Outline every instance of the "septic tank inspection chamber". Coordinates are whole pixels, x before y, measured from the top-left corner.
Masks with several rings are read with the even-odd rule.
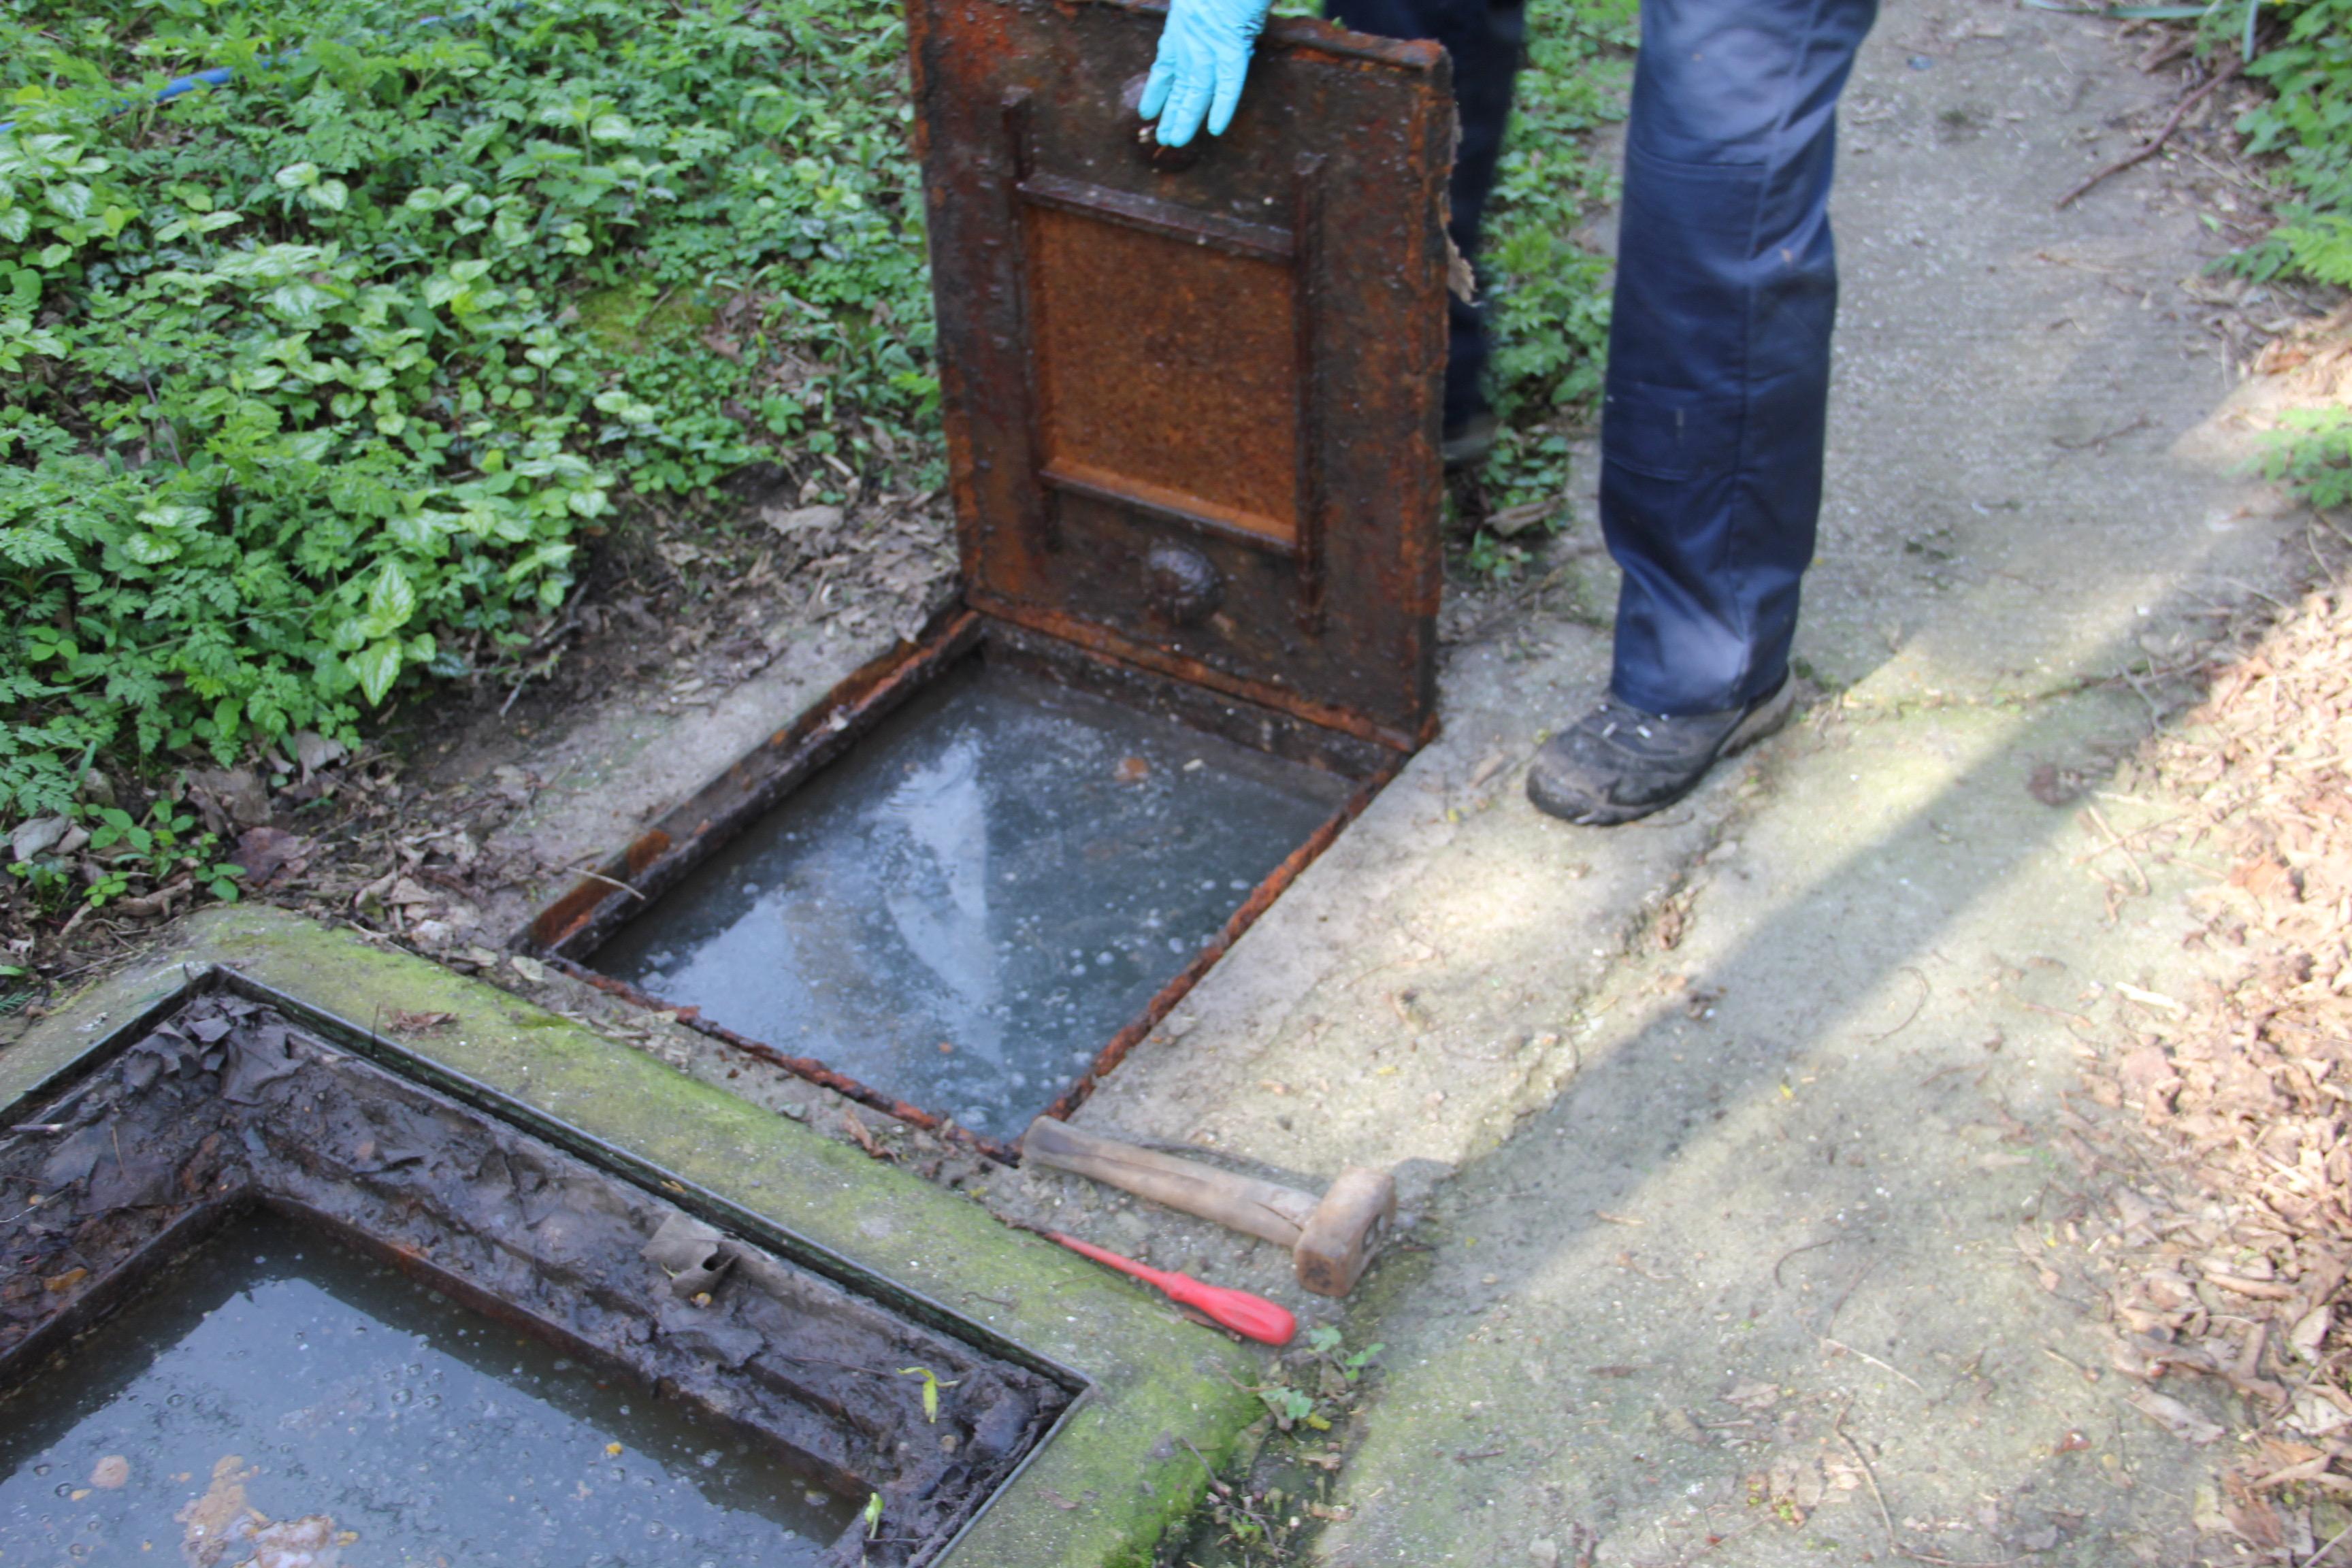
[[[909,19],[962,598],[921,637],[869,665],[579,882],[532,922],[530,944],[600,984],[922,1125],[959,1125],[994,1152],[1034,1114],[1071,1110],[1433,731],[1434,617],[1442,579],[1440,434],[1452,110],[1443,51],[1290,20],[1270,29],[1229,132],[1177,151],[1158,147],[1134,113],[1162,17],[1144,5],[916,3]]]
[[[189,978],[21,1093],[0,1093],[0,1563],[182,1562],[199,1568],[390,1563],[629,1568],[759,1563],[779,1568],[911,1567],[947,1552],[1087,1389],[1084,1378],[860,1271],[757,1215],[485,1083],[225,968],[189,969]]]

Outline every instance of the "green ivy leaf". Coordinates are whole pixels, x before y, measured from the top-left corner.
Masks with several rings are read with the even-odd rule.
[[[351,657],[350,662],[360,681],[362,691],[371,706],[380,705],[396,679],[402,664],[403,647],[396,639],[382,639]]]
[[[181,554],[181,546],[176,542],[153,533],[142,531],[129,535],[122,541],[122,553],[134,563],[144,566],[160,565],[176,559]]]
[[[67,182],[48,186],[44,193],[44,199],[49,206],[71,222],[79,223],[88,216],[93,197],[91,187],[79,182]]]
[[[378,637],[384,637],[404,626],[416,608],[416,594],[406,574],[397,563],[386,562],[379,573],[367,600],[367,621],[370,635]]]

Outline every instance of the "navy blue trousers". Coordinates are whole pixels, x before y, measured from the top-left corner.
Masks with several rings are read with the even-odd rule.
[[[1828,217],[1837,100],[1875,15],[1876,0],[1643,0],[1603,413],[1601,506],[1604,539],[1622,572],[1612,688],[1621,700],[1654,713],[1691,714],[1735,708],[1769,690],[1786,673],[1804,570],[1812,558],[1820,502],[1831,334],[1837,303],[1834,251]],[[1455,244],[1472,256],[1494,174],[1519,52],[1517,16],[1478,0],[1330,0],[1334,17],[1363,31],[1438,39],[1452,52],[1464,133],[1452,190]],[[1448,422],[1474,405],[1486,345],[1475,314],[1456,306],[1455,352],[1448,378]]]

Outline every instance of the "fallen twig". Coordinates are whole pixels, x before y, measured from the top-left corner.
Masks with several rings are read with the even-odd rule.
[[[2121,854],[2139,885],[2140,893],[2145,897],[2152,891],[2152,885],[2145,870],[2126,842],[2095,805],[2085,804],[2084,808],[2085,815],[2109,840],[2108,847]]]
[[[1934,1553],[1918,1552],[1906,1546],[1898,1535],[1873,1467],[1858,1444],[1843,1426],[1851,1408],[1851,1400],[1832,1421],[1832,1430],[1853,1455],[1863,1474],[1881,1518],[1891,1552],[1906,1559],[1943,1568],[2005,1568],[2024,1559],[2014,1557],[1991,1563],[1970,1564]]]
[[[1822,1345],[1855,1356],[1868,1363],[1888,1372],[1924,1394],[1926,1391],[1918,1382],[1891,1364],[1835,1339],[1825,1336],[1822,1342]]]
[[[1772,1276],[1776,1286],[1784,1286],[1780,1272],[1782,1265],[1790,1258],[1806,1252],[1831,1246],[1845,1238],[1842,1237],[1834,1237],[1801,1245],[1782,1254],[1773,1266]]]
[[[2129,153],[2100,168],[2061,197],[2055,204],[2055,210],[2063,210],[2075,200],[2108,178],[2140,163],[2159,151],[2176,131],[2189,110],[2225,83],[2236,79],[2243,69],[2242,62],[2233,62],[2183,97],[2152,139]]]
[[[1918,1017],[1933,990],[1932,984],[1922,971],[1915,966],[1906,965],[1903,972],[1910,974],[1919,981],[1922,990],[1910,1011],[1902,1021],[1890,1029],[1868,1037],[1867,1043],[1873,1045],[1883,1043],[1906,1028]]]
[[[2348,1525],[2332,1537],[2311,1556],[2304,1561],[2300,1568],[2315,1568],[2340,1543],[2352,1534],[2352,1525]]]

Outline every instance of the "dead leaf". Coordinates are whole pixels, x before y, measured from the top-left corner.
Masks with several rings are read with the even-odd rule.
[[[1142,757],[1131,755],[1122,759],[1114,769],[1114,776],[1118,783],[1131,784],[1141,783],[1148,777],[1150,771],[1149,763]]]
[[[772,531],[787,536],[829,531],[839,526],[845,519],[844,508],[829,505],[816,505],[778,511],[772,510],[765,514],[765,520]]]
[[[62,1294],[71,1290],[88,1277],[89,1269],[79,1266],[54,1276],[46,1278],[43,1281],[45,1289],[54,1294]]]
[[[249,828],[238,837],[231,862],[244,869],[248,889],[267,889],[282,876],[299,875],[313,847],[310,839],[269,826]]]
[[[389,890],[383,895],[383,900],[386,905],[410,908],[439,904],[441,900],[437,895],[428,891],[412,879],[403,876],[396,879]]]
[[[1446,280],[1449,293],[1465,304],[1475,303],[1477,282],[1474,268],[1448,235],[1446,238]]]
[[[349,753],[342,744],[311,731],[297,731],[291,738],[297,760],[300,767],[302,779],[307,782],[313,773],[343,759]]]
[[[1547,521],[1559,511],[1561,503],[1554,499],[1524,503],[1492,513],[1486,518],[1484,525],[1486,531],[1505,539],[1512,538]]]
[[[2231,874],[2229,879],[2231,884],[2240,887],[2257,899],[2267,900],[2283,891],[2291,894],[2295,892],[2294,873],[2287,865],[2273,854],[2241,863]]]
[[[2315,1362],[2332,1324],[2332,1308],[2323,1303],[2294,1323],[2288,1336],[2290,1343],[2302,1359]]]
[[[2177,1399],[2143,1388],[2135,1391],[2125,1402],[2152,1421],[2183,1440],[2198,1446],[2209,1445],[2224,1436],[2224,1428],[2202,1416]]]
[[[2043,762],[2032,770],[2026,785],[2028,793],[2036,800],[2048,806],[2060,807],[2068,805],[2081,794],[2084,782],[2079,774],[2059,769],[2054,763]]]
[[[1723,1401],[1753,1413],[1768,1409],[1779,1402],[1781,1396],[1779,1387],[1772,1383],[1760,1381],[1747,1381],[1735,1385],[1729,1392],[1721,1396]]]
[[[184,1507],[173,1518],[184,1526],[183,1550],[192,1568],[214,1568],[235,1544],[240,1524],[249,1530],[253,1512],[247,1503],[244,1484],[259,1471],[244,1468],[241,1455],[228,1455],[215,1462],[206,1491]]]
[[[536,959],[519,953],[509,956],[509,963],[515,973],[530,985],[540,985],[547,983],[548,972],[545,966]]]
[[[230,830],[268,825],[273,812],[266,784],[253,769],[241,767],[228,770],[195,770],[188,775],[190,792],[210,828],[223,837],[232,837]]]
[[[64,838],[71,825],[69,819],[60,814],[33,818],[20,824],[14,829],[10,839],[13,859],[18,863],[23,863],[49,849]]]
[[[2230,1486],[2221,1509],[2233,1531],[2264,1552],[2276,1552],[2285,1542],[2285,1529],[2278,1510],[2269,1500],[2239,1486]]]
[[[889,1158],[888,1152],[866,1128],[853,1108],[845,1106],[843,1110],[844,1126],[856,1143],[868,1156],[878,1160]]]
[[[454,1020],[457,1015],[449,1012],[431,1012],[395,1010],[386,1016],[386,1021],[395,1033],[418,1033],[440,1027]]]

